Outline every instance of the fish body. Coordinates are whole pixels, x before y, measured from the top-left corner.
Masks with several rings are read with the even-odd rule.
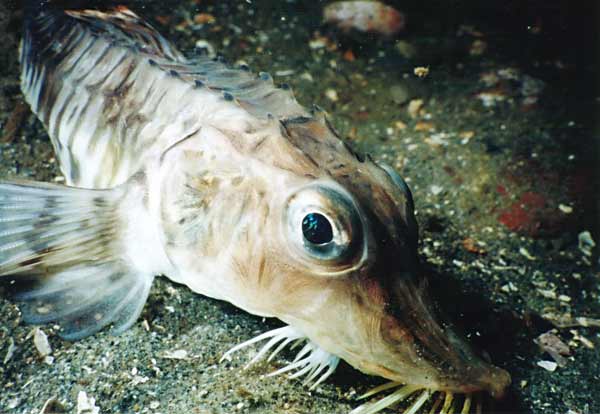
[[[203,295],[227,301],[251,313],[283,320],[287,326],[265,333],[230,350],[227,355],[254,342],[269,340],[256,357],[277,354],[283,347],[298,340],[306,342],[295,361],[277,372],[292,372],[314,386],[331,375],[341,358],[363,372],[392,380],[387,389],[402,387],[376,404],[358,407],[355,413],[374,413],[419,391],[415,411],[439,390],[451,401],[453,393],[466,393],[465,407],[472,392],[487,391],[499,397],[511,380],[507,373],[480,360],[454,332],[434,314],[417,261],[417,228],[410,189],[394,169],[353,152],[339,137],[322,111],[302,108],[288,88],[277,88],[268,74],[253,75],[246,67],[234,68],[208,58],[189,59],[129,9],[120,7],[104,10],[62,8],[50,1],[29,5],[21,51],[23,94],[49,133],[68,186],[28,182],[0,182],[0,276],[36,282],[18,294],[25,320],[33,323],[58,322],[63,336],[74,341],[110,325],[116,334],[125,330],[138,318],[155,275],[163,275]]]

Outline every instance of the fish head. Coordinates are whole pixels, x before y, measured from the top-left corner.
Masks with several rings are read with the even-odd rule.
[[[500,397],[511,380],[508,373],[481,360],[451,326],[439,317],[427,289],[427,280],[420,272],[417,254],[418,232],[411,192],[407,184],[393,168],[357,154],[343,144],[326,120],[320,122],[312,121],[286,123],[286,137],[326,173],[289,194],[283,206],[282,243],[290,249],[285,256],[286,263],[296,263],[295,269],[288,271],[287,281],[293,288],[282,300],[285,315],[279,317],[298,327],[329,352],[339,356],[361,371],[407,384],[417,385],[427,389],[466,393],[485,391]]]
[[[390,167],[362,157],[353,151],[340,139],[324,117],[300,117],[284,121],[258,144],[250,139],[241,140],[231,139],[236,154],[244,154],[252,160],[237,159],[224,169],[224,159],[210,175],[224,177],[228,167],[240,181],[236,186],[221,178],[217,191],[201,179],[180,161],[173,163],[174,168],[186,170],[185,187],[201,188],[212,195],[207,198],[182,191],[167,206],[165,224],[172,227],[170,256],[185,269],[196,268],[195,275],[210,273],[210,278],[197,276],[203,285],[195,289],[210,296],[226,300],[255,314],[276,317],[296,328],[324,350],[343,359],[360,371],[426,389],[462,393],[485,391],[500,397],[510,382],[509,374],[481,360],[448,324],[440,320],[427,289],[427,280],[420,273],[417,254],[418,232],[411,192],[405,181]],[[188,215],[177,212],[185,205],[195,206]],[[180,224],[197,220],[195,230]],[[180,248],[189,245],[191,236],[194,241],[194,250]],[[207,164],[195,162],[196,169],[207,169]],[[176,186],[171,182],[163,192],[172,191]],[[207,256],[217,257],[206,267]],[[211,159],[218,158],[220,152],[214,152]]]

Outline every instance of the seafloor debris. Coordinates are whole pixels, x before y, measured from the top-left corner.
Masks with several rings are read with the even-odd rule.
[[[499,103],[504,101],[507,99],[507,95],[502,89],[498,88],[493,88],[495,89],[490,89],[485,91],[479,92],[476,96],[482,103],[484,107],[494,107]]]
[[[42,408],[39,412],[39,414],[51,414],[66,413],[67,411],[65,407],[60,401],[55,398],[57,397],[52,397],[48,399],[47,399]]]
[[[420,121],[416,123],[414,127],[414,131],[421,132],[428,132],[435,131],[435,125],[430,122]]]
[[[481,242],[479,242],[470,237],[463,239],[462,244],[464,249],[468,251],[469,252],[481,255],[483,255],[487,253],[485,249],[481,246]]]
[[[542,317],[550,322],[558,328],[579,327],[600,327],[600,319],[597,319],[585,317],[572,317],[570,313],[559,315],[551,312],[542,314]]]
[[[0,143],[10,143],[16,138],[19,133],[29,114],[31,113],[29,107],[26,103],[19,99],[15,105],[8,119],[2,129],[2,135],[0,139]]]
[[[216,56],[216,52],[214,47],[211,43],[206,40],[202,39],[198,39],[195,43],[195,48],[197,53],[210,57],[214,57]]]
[[[558,366],[558,364],[557,363],[552,361],[542,360],[543,361],[538,361],[537,364],[540,367],[550,372],[554,372]]]
[[[475,95],[482,103],[486,107],[492,107],[504,101],[519,99],[520,98],[523,109],[528,109],[534,106],[538,101],[545,87],[545,83],[541,80],[525,74],[513,67],[507,67],[492,71],[488,71],[481,73],[479,79],[488,89],[481,91]]]
[[[592,256],[592,251],[596,244],[593,239],[589,231],[584,231],[578,234],[578,245],[579,249],[584,255],[588,256]]]
[[[422,78],[426,77],[429,73],[429,67],[428,67],[418,66],[420,67],[416,67],[413,69],[413,73],[418,77]]]
[[[409,102],[407,110],[411,118],[415,118],[420,115],[419,114],[425,102],[421,99],[414,99]]]
[[[543,351],[548,353],[558,365],[562,367],[566,366],[567,362],[565,356],[569,356],[571,352],[569,346],[562,341],[556,334],[556,331],[548,331],[534,339],[534,341]]]
[[[340,1],[329,4],[325,7],[323,11],[324,22],[332,24],[345,31],[353,29],[363,32],[367,32],[376,33],[387,36],[392,36],[398,33],[404,29],[406,20],[404,14],[392,7],[384,4],[378,1]]]
[[[487,43],[484,41],[480,39],[475,39],[477,40],[474,40],[469,49],[469,54],[472,56],[479,56],[483,54],[486,51],[487,47]]]
[[[333,102],[337,102],[339,99],[339,97],[336,90],[330,88],[325,91],[325,95],[329,100]]]
[[[79,391],[77,398],[77,403],[76,414],[100,414],[100,409],[95,404],[95,398],[89,397],[85,391]]]
[[[48,338],[44,331],[39,328],[35,328],[32,333],[34,345],[35,347],[41,357],[45,357],[51,354],[52,350],[48,340]]]
[[[216,18],[212,15],[207,13],[199,13],[194,16],[193,20],[195,24],[212,24],[216,22]]]
[[[583,344],[586,348],[591,349],[595,349],[595,346],[593,342],[579,333],[577,330],[572,329],[568,331],[573,335],[572,339],[569,343],[569,345],[574,346],[578,346],[579,343]]]
[[[413,44],[408,42],[404,40],[400,40],[396,42],[396,49],[400,55],[406,59],[410,59],[414,58],[417,54],[418,52],[417,48]]]
[[[171,359],[182,360],[187,359],[189,358],[189,354],[186,350],[182,349],[177,349],[179,350],[168,351],[164,352],[164,354],[160,357],[167,359]]]
[[[393,102],[400,105],[404,104],[415,96],[415,91],[408,82],[400,81],[390,86],[389,90],[389,94]]]
[[[16,349],[15,342],[14,344],[14,340],[11,336],[8,339],[8,345],[7,349],[3,362],[4,366],[12,358]]]

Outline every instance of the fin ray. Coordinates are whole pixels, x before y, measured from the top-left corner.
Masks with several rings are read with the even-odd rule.
[[[62,338],[75,340],[96,332],[109,324],[113,324],[113,332],[122,332],[137,319],[147,298],[154,275],[147,270],[140,270],[127,255],[127,250],[119,236],[127,222],[120,205],[132,192],[129,186],[125,185],[109,190],[90,190],[33,182],[0,182],[0,278],[10,277],[17,283],[16,297],[26,322],[39,324],[53,321],[60,324]]]

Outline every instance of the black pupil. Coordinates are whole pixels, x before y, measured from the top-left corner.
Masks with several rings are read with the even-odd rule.
[[[313,244],[323,244],[331,242],[333,238],[333,233],[331,225],[328,219],[324,215],[317,213],[309,213],[302,219],[302,228],[303,234],[306,240]]]

